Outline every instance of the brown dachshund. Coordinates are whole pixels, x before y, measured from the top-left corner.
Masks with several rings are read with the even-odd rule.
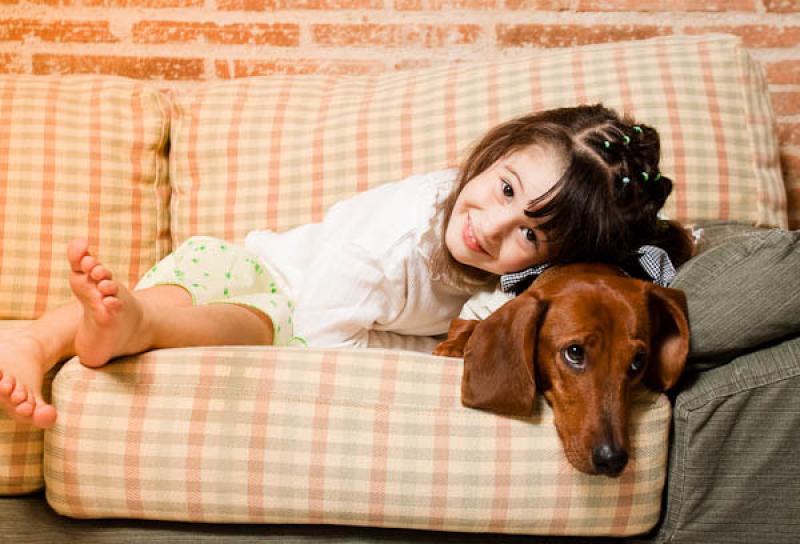
[[[572,264],[548,269],[521,295],[505,304],[482,321],[456,319],[452,322],[447,340],[437,346],[433,354],[463,357],[462,404],[510,416],[531,416],[536,388],[541,391],[553,410],[555,424],[569,462],[584,473],[618,476],[627,465],[629,444],[628,420],[631,391],[640,382],[655,390],[665,390],[675,385],[685,365],[689,344],[686,300],[683,292],[628,277],[613,267],[594,264]]]

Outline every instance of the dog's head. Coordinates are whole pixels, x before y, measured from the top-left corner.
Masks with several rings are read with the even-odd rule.
[[[682,292],[623,276],[612,267],[578,264],[559,267],[542,275],[528,290],[477,324],[465,347],[462,401],[465,405],[507,415],[530,416],[536,389],[540,390],[553,409],[556,427],[568,459],[575,468],[589,474],[619,475],[627,464],[629,443],[628,419],[632,387],[641,382],[655,390],[665,390],[675,385],[685,365],[689,344],[686,301]]]

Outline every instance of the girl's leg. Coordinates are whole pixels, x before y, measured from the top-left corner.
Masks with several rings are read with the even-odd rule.
[[[182,305],[165,304],[156,297],[139,295],[150,290],[131,291],[114,280],[110,272],[82,247],[82,255],[79,260],[71,261],[73,268],[71,287],[83,307],[83,316],[75,335],[75,352],[86,366],[101,367],[114,357],[138,353],[157,348],[221,345],[266,345],[272,343],[272,323],[268,317],[247,307],[230,304],[217,304],[192,306],[190,294],[179,287],[174,287],[183,292]]]
[[[43,376],[57,363],[75,355],[75,337],[84,316],[83,305],[78,301],[74,301],[44,315],[24,328],[5,330],[0,337],[0,408],[15,420],[24,423],[31,423],[38,427],[49,427],[55,420],[55,411],[41,396]],[[191,304],[191,299],[184,289],[176,286],[159,286],[136,293],[142,300],[167,306],[185,306]]]
[[[70,244],[68,255],[71,268],[70,285],[78,300],[46,314],[23,330],[10,331],[0,338],[0,406],[12,419],[44,428],[51,426],[56,418],[55,409],[44,401],[41,393],[43,377],[57,362],[77,354],[87,366],[99,367],[115,356],[130,354],[158,347],[254,343],[269,344],[272,339],[272,324],[268,318],[245,307],[225,304],[208,306],[191,306],[191,297],[183,288],[171,285],[159,286],[132,292],[112,279],[111,273],[89,254],[85,242],[77,241]]]

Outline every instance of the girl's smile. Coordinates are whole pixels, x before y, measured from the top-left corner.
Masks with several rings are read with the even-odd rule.
[[[488,255],[488,254],[474,234],[471,220],[468,213],[467,218],[462,233],[464,244],[471,250],[477,253],[482,253]]]
[[[563,161],[555,150],[538,146],[530,146],[507,155],[467,183],[457,198],[445,235],[445,243],[452,256],[461,263],[499,275],[517,271],[547,260],[547,239],[537,228],[537,221],[525,215],[531,202],[543,195],[553,188],[565,171]]]

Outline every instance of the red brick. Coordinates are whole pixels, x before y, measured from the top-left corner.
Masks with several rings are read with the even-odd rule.
[[[0,56],[0,73],[5,74],[21,74],[25,72],[25,70],[22,64],[22,60],[20,56],[12,53],[2,53]]]
[[[752,0],[579,0],[576,11],[598,11],[605,12],[628,11],[651,12],[705,12],[746,11],[751,12],[757,10],[757,0]]]
[[[795,150],[785,148],[781,150],[781,164],[787,189],[787,203],[789,218],[789,229],[800,229],[800,154]]]
[[[498,4],[498,0],[394,0],[394,8],[399,11],[433,11],[452,10],[456,9],[461,10],[485,10],[496,9]]]
[[[771,99],[776,115],[783,116],[795,115],[800,114],[800,91],[796,91],[792,92],[771,92]]]
[[[216,4],[218,10],[270,11],[280,9],[313,10],[363,9],[383,9],[384,5],[384,0],[218,0]]]
[[[779,123],[778,127],[779,131],[779,141],[781,146],[796,146],[800,147],[800,123],[795,123],[788,122],[784,123]]]
[[[153,8],[198,7],[203,7],[203,0],[26,0],[30,4],[48,5],[58,7],[69,7],[76,6],[106,8]]]
[[[221,79],[227,79],[278,74],[293,75],[310,75],[314,74],[337,75],[358,75],[380,73],[386,70],[384,64],[378,61],[325,60],[297,59],[292,61],[284,60],[219,60],[215,61],[215,72],[217,77]]]
[[[764,0],[765,7],[768,12],[791,13],[800,12],[800,0]]]
[[[530,10],[553,11],[566,11],[571,9],[572,4],[571,0],[505,0],[504,4],[505,8],[513,10]]]
[[[263,11],[275,9],[273,0],[218,0],[216,3],[217,9],[231,11]]]
[[[282,46],[297,46],[299,42],[299,27],[295,24],[233,24],[219,25],[215,23],[205,22],[144,21],[134,24],[132,33],[134,42],[150,44],[171,43],[188,43],[202,41],[213,44],[265,45]]]
[[[116,75],[140,79],[193,80],[203,79],[204,74],[204,63],[203,59],[154,57],[88,56],[36,54],[33,57],[33,73],[42,75],[49,74],[93,74]]]
[[[0,41],[27,41],[31,38],[46,42],[55,42],[106,43],[120,41],[110,31],[108,21],[44,21],[33,19],[1,19],[0,24]]]
[[[800,84],[800,60],[784,60],[769,63],[767,66],[767,75],[769,83],[774,84]]]
[[[588,26],[578,25],[551,25],[529,24],[511,25],[499,24],[496,31],[498,47],[516,47],[525,46],[548,47],[561,47],[647,38],[672,33],[672,28],[649,25],[605,25],[601,24]]]
[[[317,45],[332,46],[391,47],[422,46],[427,47],[439,47],[463,45],[475,43],[481,33],[481,26],[472,24],[453,25],[415,24],[410,25],[396,24],[317,24],[312,26],[312,33],[314,41]]]
[[[740,36],[747,47],[779,48],[790,47],[800,44],[800,27],[796,26],[779,27],[768,25],[743,25],[739,26],[725,25],[717,26],[688,27],[684,30],[688,34],[700,34],[714,32],[721,32],[733,34]]]

